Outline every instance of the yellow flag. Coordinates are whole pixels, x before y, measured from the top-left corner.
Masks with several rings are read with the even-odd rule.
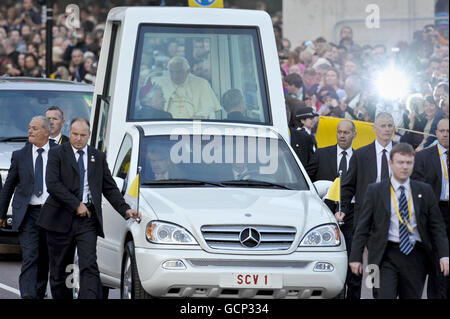
[[[337,177],[332,184],[328,192],[328,199],[332,201],[339,202],[340,200],[340,179],[341,178]]]
[[[139,174],[137,174],[128,192],[128,196],[129,195],[133,197],[138,198],[139,190]]]
[[[333,145],[337,143],[337,139],[336,135],[338,123],[344,119],[324,116],[320,116],[316,136],[317,143],[319,148],[325,147]],[[376,136],[373,130],[373,123],[353,120],[354,125],[355,124],[357,136],[354,140],[352,145],[354,149],[357,149],[373,142]]]
[[[223,0],[189,0],[189,7],[210,7],[223,8]]]

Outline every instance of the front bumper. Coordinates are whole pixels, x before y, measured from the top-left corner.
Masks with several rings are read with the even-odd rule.
[[[287,298],[291,299],[308,298],[332,298],[339,294],[344,285],[347,271],[347,255],[346,251],[295,252],[287,255],[252,255],[214,254],[208,253],[202,250],[181,250],[136,248],[135,252],[139,275],[143,288],[151,295],[157,297],[250,298]],[[248,275],[262,279],[266,275],[270,276],[271,286],[237,285],[236,280],[237,273],[242,275],[241,279]],[[163,269],[163,263],[170,261],[182,261],[186,269]],[[317,262],[323,262],[330,263],[334,269],[328,272],[319,272],[313,270]]]

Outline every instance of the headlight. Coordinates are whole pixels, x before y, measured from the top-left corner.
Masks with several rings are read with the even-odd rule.
[[[326,247],[335,246],[339,246],[341,242],[339,229],[336,224],[325,224],[327,225],[322,225],[312,229],[305,235],[301,242],[299,246],[304,247],[321,247],[328,246]]]
[[[188,231],[181,227],[174,224],[164,222],[156,221],[151,221],[146,228],[146,238],[149,242],[153,243],[162,244],[184,244],[188,245],[197,244],[197,243],[193,237]]]
[[[2,178],[2,183],[4,184],[8,175],[8,170],[0,170],[1,180]]]

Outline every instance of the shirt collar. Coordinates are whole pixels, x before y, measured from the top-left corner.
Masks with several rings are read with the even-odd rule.
[[[350,148],[349,146],[349,148],[345,150],[341,148],[340,147],[337,143],[337,154],[340,155],[342,155],[340,154],[344,151],[346,151],[347,155],[347,156],[351,157],[353,151],[351,146]]]
[[[391,177],[391,182],[392,186],[396,192],[397,191],[398,191],[400,186],[404,185],[403,186],[405,187],[405,191],[408,192],[409,192],[410,185],[410,181],[409,177],[405,182],[406,183],[401,184],[400,182],[396,180],[394,176]]]
[[[310,131],[307,127],[303,126],[303,127],[308,134],[311,135],[311,129]]]
[[[381,146],[377,140],[375,140],[376,153],[379,154],[377,153],[382,153],[383,149],[385,149],[389,152],[391,151],[392,147],[392,141],[385,147]]]
[[[44,146],[40,147],[35,146],[37,145],[32,144],[32,151],[34,152],[38,152],[36,151],[40,148],[43,148],[45,152],[48,152],[50,147],[49,144],[49,142],[47,142]]]
[[[57,134],[57,136],[53,138],[53,137],[48,138],[51,139],[55,140],[55,143],[59,143],[60,139],[61,139],[62,133],[60,132],[58,136]]]
[[[447,149],[444,147],[439,143],[437,144],[439,149],[441,152],[441,154],[445,154],[446,151],[447,153]]]
[[[77,153],[78,151],[78,149],[74,148],[71,144],[71,146],[75,155],[79,153]],[[87,154],[87,150],[88,146],[87,145],[82,149],[84,152],[84,154]]]

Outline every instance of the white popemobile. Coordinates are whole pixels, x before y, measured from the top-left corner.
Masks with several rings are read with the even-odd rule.
[[[300,298],[333,298],[343,289],[347,268],[347,257],[345,244],[335,218],[321,199],[325,195],[329,183],[311,182],[289,143],[286,115],[272,26],[269,16],[263,12],[223,9],[134,7],[113,9],[108,16],[95,89],[91,145],[107,151],[107,159],[117,185],[133,209],[138,206],[143,218],[140,222],[126,221],[104,200],[103,207],[104,238],[99,238],[97,246],[99,268],[103,286],[107,288],[121,288],[121,298],[179,297]],[[187,82],[202,83],[202,90],[208,93],[208,104]],[[139,171],[140,186],[137,199],[133,188]],[[175,116],[177,108],[185,115]],[[194,112],[202,104],[202,113]]]

